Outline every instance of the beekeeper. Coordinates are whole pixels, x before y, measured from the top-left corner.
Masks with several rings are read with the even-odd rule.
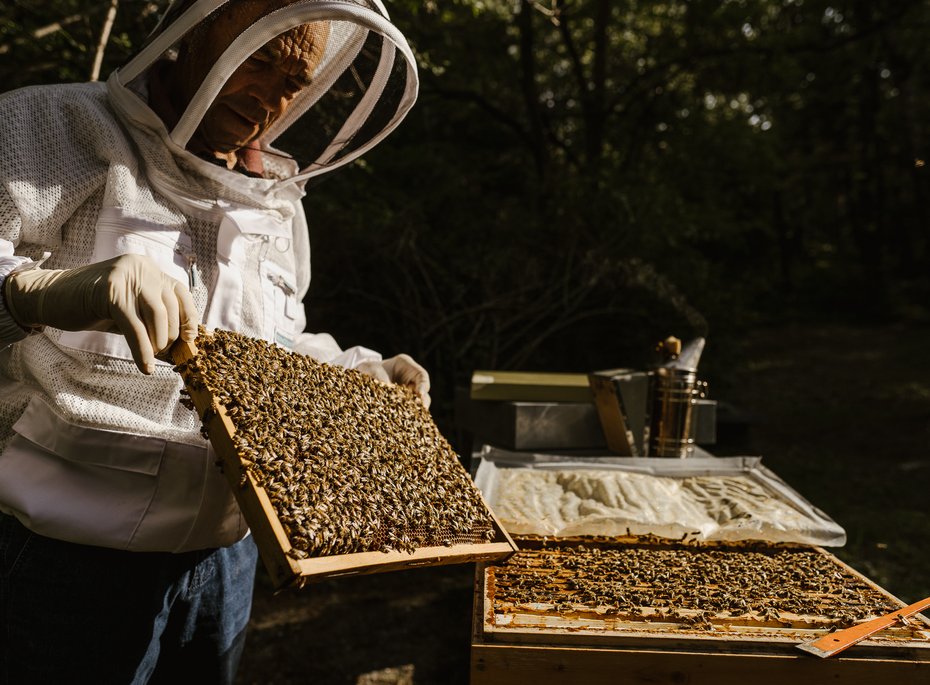
[[[43,682],[232,682],[241,651],[251,600],[256,549],[193,413],[179,405],[180,378],[162,358],[176,338],[193,339],[199,323],[234,330],[416,388],[428,404],[429,376],[405,354],[386,360],[362,347],[341,350],[330,336],[306,334],[302,302],[310,278],[308,232],[301,202],[308,179],[348,163],[372,147],[400,122],[416,97],[417,77],[412,51],[377,0],[185,0],[173,4],[144,48],[106,82],[26,88],[0,96],[0,133],[6,150],[0,161],[0,493],[0,681],[16,683]]]

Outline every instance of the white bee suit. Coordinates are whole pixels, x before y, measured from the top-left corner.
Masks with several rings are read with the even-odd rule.
[[[167,274],[189,286],[205,325],[243,332],[340,365],[353,366],[381,356],[363,347],[342,351],[329,335],[305,333],[304,297],[310,281],[308,230],[301,203],[307,179],[352,161],[388,134],[401,120],[416,98],[417,82],[415,63],[405,39],[389,22],[381,2],[296,2],[262,17],[235,39],[213,68],[171,132],[147,104],[147,72],[152,65],[168,56],[184,33],[226,2],[222,0],[199,0],[183,13],[174,12],[145,49],[104,83],[25,88],[0,96],[0,133],[7,149],[0,161],[0,278],[49,252],[44,268],[69,269],[128,253],[148,255]],[[68,541],[138,551],[181,551],[229,545],[248,532],[194,414],[179,404],[180,380],[169,364],[159,362],[151,377],[138,373],[123,336],[101,331],[70,332],[49,328],[26,337],[0,305],[0,344],[12,343],[0,352],[0,511],[14,515],[36,533]],[[237,66],[274,36],[312,20],[330,22],[325,55],[311,82],[261,140],[265,177],[249,177],[191,154],[184,149],[213,98]],[[299,162],[270,146],[284,133],[301,148]]]

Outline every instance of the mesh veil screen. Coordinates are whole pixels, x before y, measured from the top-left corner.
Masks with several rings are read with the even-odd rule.
[[[294,154],[301,169],[312,163],[327,165],[336,163],[346,155],[360,148],[379,135],[397,114],[406,84],[406,66],[403,60],[395,58],[389,71],[379,75],[378,70],[385,41],[381,35],[369,32],[357,57],[341,74],[330,89],[303,115],[298,124],[292,126],[275,141],[275,146]],[[364,97],[373,89],[381,93],[364,117],[358,111]],[[346,121],[354,115],[360,116],[360,121],[346,130]]]

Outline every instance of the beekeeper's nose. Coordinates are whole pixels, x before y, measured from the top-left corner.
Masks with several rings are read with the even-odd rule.
[[[291,82],[289,78],[270,74],[256,87],[253,93],[263,108],[271,115],[279,115],[287,106],[300,90],[300,86]]]

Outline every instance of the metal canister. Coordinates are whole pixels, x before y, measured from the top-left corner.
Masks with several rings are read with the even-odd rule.
[[[705,395],[706,383],[697,380],[696,369],[661,367],[652,371],[651,386],[651,412],[649,438],[649,456],[659,457],[685,458],[693,455],[695,448],[696,425],[694,409],[697,399]]]

